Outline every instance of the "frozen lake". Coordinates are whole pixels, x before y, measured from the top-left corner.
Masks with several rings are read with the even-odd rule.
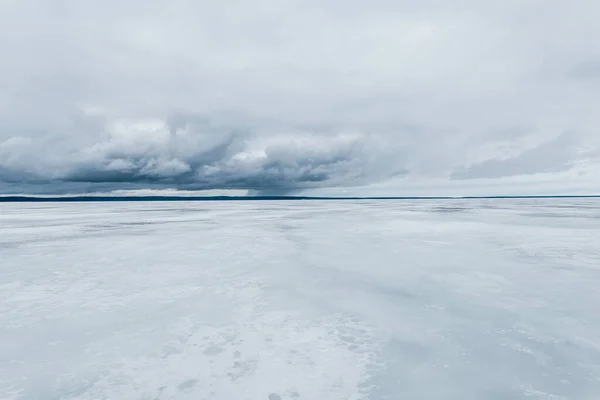
[[[0,399],[221,399],[225,400],[350,399],[516,399],[525,398],[595,400],[600,399],[600,200],[589,199],[394,201],[173,202],[0,204]]]

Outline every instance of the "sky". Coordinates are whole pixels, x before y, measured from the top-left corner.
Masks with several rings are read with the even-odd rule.
[[[600,2],[593,0],[418,1],[392,0],[218,0],[126,0],[0,0],[0,193],[62,193],[145,190],[231,190],[250,194],[387,195],[600,194],[600,23]]]

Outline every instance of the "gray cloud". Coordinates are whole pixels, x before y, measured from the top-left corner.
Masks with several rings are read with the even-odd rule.
[[[582,79],[587,81],[592,80],[600,80],[600,55],[598,58],[586,60],[577,65],[572,69],[572,73],[573,77]]]
[[[8,0],[0,3],[0,167],[0,191],[18,190],[18,185],[47,183],[56,187],[153,187],[257,189],[272,192],[369,185],[390,180],[400,189],[408,180],[472,180],[564,172],[600,163],[597,150],[600,142],[595,63],[600,57],[599,3],[591,0],[574,2],[527,0],[496,2],[467,1],[451,4],[446,1],[300,1],[292,0],[164,1]]]
[[[523,174],[531,174],[549,172],[558,172],[563,171],[569,168],[571,163],[577,160],[579,142],[576,134],[572,132],[568,132],[561,135],[554,139],[505,159],[496,159],[486,160],[477,164],[454,171],[452,178],[457,179],[482,178],[497,178]]]
[[[376,142],[363,133],[329,131],[325,129],[302,127],[285,129],[263,123],[258,125],[224,124],[205,118],[180,115],[169,119],[106,121],[100,126],[96,120],[90,123],[101,131],[91,134],[95,141],[69,143],[63,140],[48,140],[14,137],[0,144],[0,156],[4,162],[0,174],[0,178],[8,182],[41,182],[111,184],[115,187],[125,187],[127,183],[157,187],[173,186],[194,189],[246,189],[280,194],[305,188],[350,184],[364,184],[398,171],[398,167],[388,164],[384,170],[380,168],[381,160],[394,154],[389,150],[375,148]],[[80,128],[91,124],[80,119]],[[86,136],[83,132],[75,137]]]

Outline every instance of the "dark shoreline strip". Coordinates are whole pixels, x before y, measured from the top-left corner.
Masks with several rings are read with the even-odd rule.
[[[367,200],[452,200],[487,199],[555,199],[600,198],[600,195],[550,195],[528,196],[513,195],[493,196],[398,196],[376,197],[330,197],[296,196],[92,196],[88,195],[60,196],[46,196],[10,195],[6,196],[0,195],[0,203],[31,202],[141,202],[155,201],[157,202],[164,201],[287,201],[310,200],[333,201],[352,200],[356,201]]]

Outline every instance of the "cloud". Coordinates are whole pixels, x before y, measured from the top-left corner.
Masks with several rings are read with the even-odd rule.
[[[247,189],[279,193],[301,190],[366,186],[390,181],[399,189],[414,181],[460,181],[467,187],[474,181],[557,173],[597,159],[600,139],[596,81],[600,53],[598,16],[600,3],[529,0],[510,0],[500,3],[469,0],[454,5],[442,0],[411,1],[271,0],[236,1],[146,0],[92,2],[85,0],[6,0],[0,4],[0,181],[0,192],[43,184],[63,189],[170,187],[189,189]]]
[[[523,175],[552,172],[561,172],[567,170],[572,162],[577,160],[579,143],[576,133],[571,132],[567,132],[551,140],[507,158],[503,159],[499,158],[489,159],[461,169],[455,170],[451,176],[455,179],[484,178],[498,178],[516,175]]]
[[[600,81],[600,55],[594,59],[590,59],[583,61],[579,64],[574,66],[572,70],[572,74],[574,78],[578,78],[588,82],[593,80]]]
[[[199,190],[218,189],[243,189],[280,194],[304,188],[365,183],[378,179],[395,170],[391,165],[381,168],[380,162],[391,152],[375,148],[376,142],[363,133],[344,132],[302,127],[284,130],[276,126],[268,128],[265,124],[225,125],[206,118],[181,115],[170,120],[123,120],[107,122],[89,145],[71,144],[65,141],[46,141],[15,137],[0,143],[0,155],[4,163],[3,180],[12,182],[25,181],[38,182],[112,184],[121,188],[126,183],[165,186],[171,185]]]

